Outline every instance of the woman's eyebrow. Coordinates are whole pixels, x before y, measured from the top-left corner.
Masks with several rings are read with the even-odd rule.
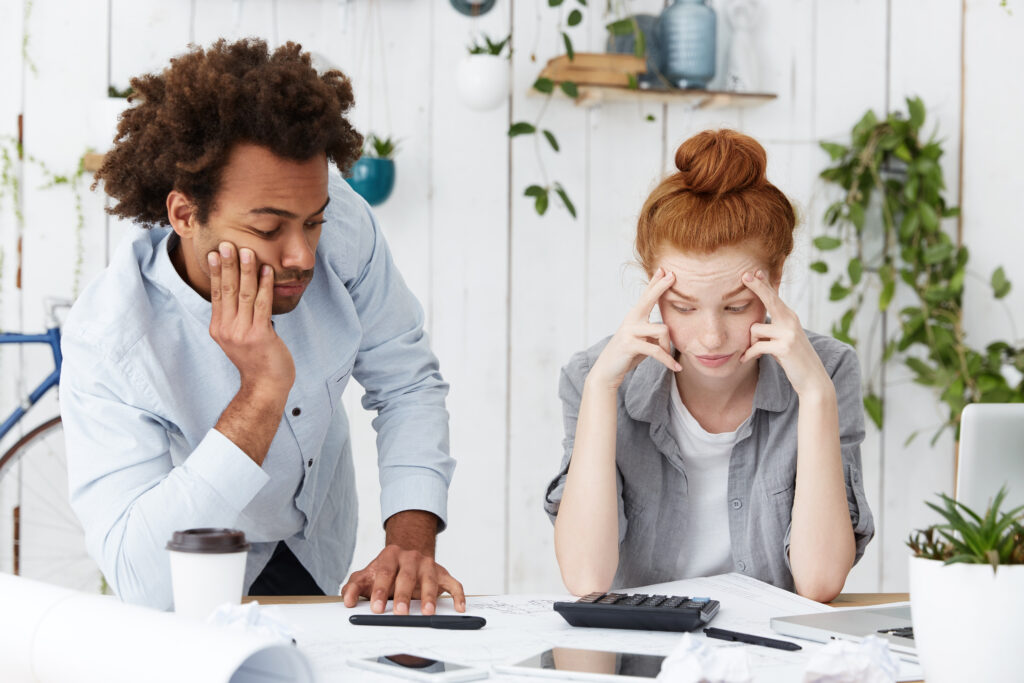
[[[744,285],[741,284],[738,288],[722,296],[723,301],[731,299],[745,292],[748,288]],[[672,287],[668,289],[680,298],[686,301],[696,303],[697,299],[682,292]]]

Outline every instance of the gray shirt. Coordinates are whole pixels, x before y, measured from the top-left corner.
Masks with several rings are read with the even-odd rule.
[[[675,391],[674,375],[658,361],[648,357],[626,376],[618,392],[616,453],[619,523],[619,565],[612,587],[639,586],[674,580],[678,559],[678,535],[685,526],[688,496],[687,477],[680,450],[670,431],[670,391]],[[734,570],[788,590],[795,590],[788,554],[796,474],[798,399],[782,368],[772,356],[761,356],[751,418],[740,429],[729,463],[728,514]],[[861,557],[875,530],[863,487],[859,445],[865,436],[858,357],[851,347],[831,337],[806,332],[836,388],[841,449],[847,499],[856,542],[856,561]],[[554,522],[562,497],[573,446],[584,380],[610,338],[574,355],[562,370],[559,392],[564,407],[564,454],[557,474],[548,486],[544,508]]]

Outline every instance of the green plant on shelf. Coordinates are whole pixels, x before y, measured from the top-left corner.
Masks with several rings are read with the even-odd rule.
[[[511,56],[511,35],[509,35],[499,42],[495,42],[485,34],[481,34],[482,41],[477,40],[467,46],[467,50],[470,55],[482,55],[501,56],[507,46],[509,48],[507,58]]]
[[[819,176],[842,189],[841,197],[826,209],[823,220],[829,232],[813,240],[816,249],[827,252],[847,247],[850,258],[831,284],[829,300],[849,302],[847,309],[832,326],[834,337],[856,346],[853,329],[857,316],[866,309],[873,313],[872,330],[894,301],[907,303],[898,312],[898,328],[883,340],[882,364],[900,357],[913,374],[915,382],[933,389],[949,411],[932,440],[933,444],[947,427],[959,431],[959,416],[964,406],[973,402],[1024,402],[1024,379],[1013,379],[1014,371],[1024,372],[1024,350],[1020,340],[991,342],[983,350],[969,347],[963,323],[963,294],[965,278],[978,276],[968,269],[968,248],[955,242],[942,228],[941,219],[958,216],[959,210],[946,202],[941,166],[942,144],[934,135],[924,139],[925,106],[919,98],[908,98],[908,115],[896,112],[881,120],[869,110],[854,127],[847,143],[822,142],[821,147],[830,154],[831,164]],[[883,423],[883,404],[875,372],[869,372],[864,395],[865,412],[880,429]],[[1012,287],[1001,266],[988,279],[994,298],[1003,299]],[[816,273],[829,274],[830,267],[823,259],[809,264]]]
[[[999,511],[1007,494],[1006,488],[1002,487],[983,517],[965,505],[944,494],[939,494],[943,506],[929,502],[925,503],[944,518],[945,523],[913,531],[906,543],[917,557],[942,561],[946,564],[958,563],[989,564],[996,570],[999,565],[1024,564],[1024,505],[1005,511]]]
[[[399,141],[390,137],[386,137],[382,138],[371,132],[367,137],[364,147],[363,157],[367,158],[388,159],[393,159],[395,154],[397,153]]]

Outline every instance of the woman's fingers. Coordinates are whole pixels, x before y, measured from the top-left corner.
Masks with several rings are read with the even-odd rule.
[[[782,311],[789,309],[782,302],[774,288],[770,284],[766,275],[762,269],[755,272],[748,272],[744,273],[741,279],[743,284],[752,291],[753,291],[766,307],[766,311],[773,320],[777,318]]]
[[[758,358],[763,355],[771,355],[778,358],[780,354],[780,350],[776,341],[758,341],[749,347],[740,358],[740,363],[745,363]]]
[[[675,276],[673,272],[659,268],[654,273],[649,284],[632,310],[632,314],[635,319],[647,321],[654,307],[660,298],[672,285],[675,281]]]
[[[682,367],[670,354],[667,350],[657,343],[653,343],[648,341],[637,340],[637,344],[634,348],[638,355],[642,354],[656,359],[673,372],[677,372],[681,371]]]

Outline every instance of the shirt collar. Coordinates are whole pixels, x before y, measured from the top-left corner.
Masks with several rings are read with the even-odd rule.
[[[674,389],[674,376],[667,367],[654,358],[647,358],[638,365],[626,389],[624,402],[627,413],[634,419],[654,424],[669,421],[670,391]],[[794,392],[783,370],[774,357],[766,355],[758,358],[758,380],[752,408],[782,413],[788,408],[793,398]]]
[[[169,292],[171,296],[199,322],[205,326],[209,326],[212,313],[210,301],[204,298],[183,279],[176,269],[170,258],[170,251],[178,246],[180,240],[177,234],[171,229],[163,229],[167,231],[163,237],[157,238],[148,266],[151,278]],[[151,228],[152,231],[160,228]]]

